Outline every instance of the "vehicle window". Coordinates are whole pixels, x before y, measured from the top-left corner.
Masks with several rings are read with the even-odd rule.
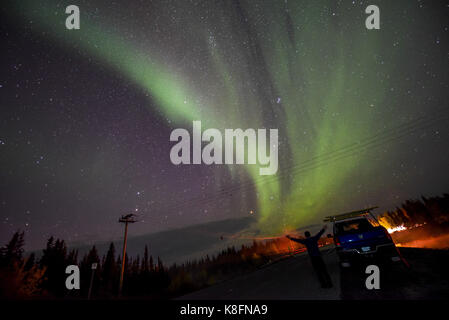
[[[368,220],[364,219],[360,219],[358,220],[354,220],[343,222],[337,223],[336,225],[337,233],[339,234],[343,234],[358,233],[368,231],[372,229],[373,227],[369,222]]]

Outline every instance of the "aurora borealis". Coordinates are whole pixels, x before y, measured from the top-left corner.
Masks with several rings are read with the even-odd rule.
[[[447,4],[436,1],[377,1],[381,14],[381,30],[365,29],[366,1],[131,1],[125,2],[80,1],[81,30],[65,30],[65,1],[20,1],[2,9],[5,49],[2,64],[1,94],[8,93],[2,100],[2,155],[2,191],[2,229],[8,233],[26,226],[38,243],[51,232],[74,241],[109,238],[118,235],[117,217],[127,211],[139,212],[143,222],[135,228],[137,233],[151,232],[203,222],[256,215],[257,223],[250,232],[269,236],[319,222],[327,214],[378,204],[384,210],[407,198],[427,194],[447,192],[448,127],[438,110],[447,109],[449,77]],[[174,167],[169,160],[169,130],[180,127],[189,128],[195,119],[213,128],[279,128],[279,171],[274,177],[260,177],[258,165],[200,166]],[[13,204],[25,194],[27,200]]]

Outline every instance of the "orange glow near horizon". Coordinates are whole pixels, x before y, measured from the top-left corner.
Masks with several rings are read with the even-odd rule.
[[[401,225],[396,227],[391,228],[387,228],[388,233],[393,234],[391,233],[407,230],[407,228],[403,225]]]
[[[433,237],[426,239],[414,240],[395,244],[399,247],[421,248],[432,249],[449,249],[449,235],[445,235],[437,237]]]

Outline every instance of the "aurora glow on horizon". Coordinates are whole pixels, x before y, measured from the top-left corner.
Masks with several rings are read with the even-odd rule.
[[[409,155],[413,148],[401,149],[402,141],[394,140],[376,149],[362,146],[365,140],[424,116],[423,112],[439,109],[446,94],[436,95],[447,86],[447,75],[440,75],[440,87],[431,79],[423,81],[424,93],[417,93],[416,80],[423,73],[419,53],[413,53],[413,35],[419,34],[421,25],[408,25],[403,21],[424,20],[419,24],[430,23],[432,17],[418,15],[415,2],[380,2],[382,18],[380,31],[369,31],[364,27],[366,2],[346,1],[237,1],[229,2],[201,1],[151,2],[137,11],[135,5],[111,4],[105,7],[89,1],[79,3],[81,11],[81,30],[69,31],[64,28],[65,16],[64,5],[49,1],[44,5],[31,1],[19,1],[14,14],[23,21],[33,21],[32,32],[45,34],[62,48],[96,61],[143,91],[148,98],[148,111],[166,118],[168,127],[190,127],[193,120],[201,120],[205,126],[217,128],[279,128],[279,169],[277,177],[259,177],[259,169],[256,165],[228,166],[226,174],[221,170],[214,171],[216,184],[208,190],[214,194],[243,183],[238,192],[241,198],[239,209],[243,212],[256,211],[259,222],[257,228],[264,234],[274,234],[317,222],[331,210],[350,210],[383,199],[388,187],[391,170],[387,174],[384,165],[395,161],[399,154]],[[329,157],[323,162],[318,161],[322,157],[357,143],[363,147],[350,150],[342,157]],[[422,106],[427,96],[436,96],[430,105]],[[224,187],[220,182],[225,175],[231,177]],[[392,205],[393,197],[380,206]],[[186,199],[196,197],[195,193]]]

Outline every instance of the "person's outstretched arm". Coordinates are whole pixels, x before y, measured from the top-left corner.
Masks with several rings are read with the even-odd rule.
[[[324,225],[322,229],[313,237],[317,240],[320,238],[327,228],[327,225]]]
[[[302,239],[295,238],[291,237],[288,235],[286,237],[291,240],[299,243],[304,244],[304,240]]]

